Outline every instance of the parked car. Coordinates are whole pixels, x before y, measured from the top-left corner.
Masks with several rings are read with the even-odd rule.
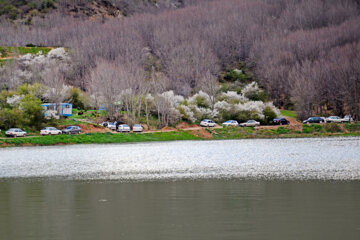
[[[320,117],[311,117],[309,118],[308,119],[303,121],[303,124],[318,123],[324,123],[325,121],[326,120]]]
[[[226,127],[229,126],[235,126],[235,127],[239,125],[237,121],[235,120],[229,120],[223,123],[221,124]]]
[[[142,125],[140,124],[136,124],[134,125],[133,126],[133,132],[142,132],[144,129]]]
[[[274,118],[272,123],[275,125],[289,125],[290,123],[287,119],[283,118]]]
[[[25,137],[27,133],[24,131],[18,128],[11,128],[5,132],[5,135],[8,137]]]
[[[107,127],[108,126],[108,122],[103,122],[99,124],[100,126]]]
[[[326,122],[329,123],[340,123],[344,122],[344,119],[337,116],[331,116],[327,118],[326,117]]]
[[[213,121],[208,119],[205,119],[200,122],[200,126],[207,127],[215,127],[216,125],[217,124]]]
[[[131,130],[130,126],[129,126],[125,124],[122,124],[118,126],[117,131],[120,132],[130,132]]]
[[[46,127],[40,131],[40,134],[44,136],[45,135],[57,135],[62,134],[62,131],[57,129],[58,128],[52,127]]]
[[[67,128],[62,130],[62,133],[65,134],[80,134],[81,132],[81,128],[78,126],[68,126]]]
[[[260,126],[260,122],[258,122],[254,120],[247,120],[249,121],[240,124],[241,127],[251,127]]]
[[[343,119],[343,122],[353,122],[354,121],[351,115],[345,115]]]
[[[110,122],[107,124],[107,128],[108,128],[115,131],[116,129],[116,124],[112,122]]]

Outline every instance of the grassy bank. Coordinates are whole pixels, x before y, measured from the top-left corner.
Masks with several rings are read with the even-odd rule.
[[[294,129],[289,126],[284,127],[264,128],[257,129],[250,127],[246,128],[232,127],[213,129],[203,129],[188,131],[179,130],[170,132],[140,133],[117,134],[111,133],[92,133],[77,135],[40,136],[35,136],[24,138],[7,138],[0,139],[0,147],[23,146],[35,146],[58,145],[72,144],[111,143],[124,143],[139,142],[162,141],[185,140],[199,140],[203,139],[210,140],[237,139],[262,138],[290,138],[313,137],[346,136],[360,136],[360,123],[354,124],[327,124],[321,125],[317,124],[309,125],[305,125],[301,131]]]
[[[212,131],[213,139],[235,139],[258,138],[295,138],[318,137],[341,136],[360,136],[360,124],[356,124],[359,125],[350,130],[344,130],[344,128],[339,128],[338,131],[328,130],[328,126],[312,125],[308,126],[304,126],[302,131],[295,130],[288,127],[280,127],[272,129],[268,129],[264,128],[263,129],[247,128],[228,128],[216,129]],[[309,129],[313,129],[317,129],[313,131],[309,131]],[[313,127],[318,126],[320,127]]]
[[[102,133],[92,133],[77,135],[65,135],[49,136],[45,136],[22,138],[18,138],[0,139],[0,146],[6,147],[9,146],[40,146],[53,145],[72,144],[109,143],[124,143],[139,142],[162,141],[185,140],[197,140],[202,139],[193,135],[188,132],[182,131],[176,131],[172,132],[162,132],[142,134],[132,133],[124,134]]]

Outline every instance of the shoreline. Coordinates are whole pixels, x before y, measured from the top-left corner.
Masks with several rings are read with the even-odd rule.
[[[159,142],[195,140],[206,140],[210,141],[221,140],[261,139],[308,138],[341,137],[353,137],[360,136],[360,132],[312,133],[296,133],[292,132],[271,134],[265,133],[258,130],[250,129],[212,129],[188,130],[181,130],[166,132],[140,133],[128,133],[124,134],[116,133],[91,133],[76,135],[37,136],[33,136],[22,138],[5,138],[0,139],[0,148],[18,147],[37,146],[77,145],[78,144],[100,144],[123,143]]]

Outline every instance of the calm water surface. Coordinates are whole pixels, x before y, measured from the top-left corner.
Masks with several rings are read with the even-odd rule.
[[[360,138],[330,138],[326,139],[297,139],[182,142],[110,145],[93,145],[0,149],[0,239],[280,239],[360,239]]]

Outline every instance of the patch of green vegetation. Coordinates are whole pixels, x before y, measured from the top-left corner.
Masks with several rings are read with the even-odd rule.
[[[345,129],[351,132],[360,131],[360,122],[355,122],[357,123],[351,124],[349,123],[345,124]]]
[[[2,47],[5,48],[9,55],[16,55],[14,56],[29,54],[37,54],[40,52],[45,55],[48,54],[49,51],[51,51],[51,48],[49,47],[40,47],[36,46],[30,47],[13,47],[10,46],[6,47]]]
[[[182,131],[176,131],[174,132],[162,132],[141,134],[133,133],[122,134],[104,133],[94,133],[75,135],[67,135],[45,136],[34,137],[24,138],[16,138],[0,139],[0,144],[3,143],[12,145],[19,146],[26,144],[37,145],[45,145],[68,144],[80,144],[103,143],[124,143],[137,142],[160,141],[189,140],[198,140],[202,139],[193,135],[188,132]]]
[[[307,124],[303,126],[303,131],[301,132],[305,133],[308,133],[323,132],[323,127],[321,125],[315,124]]]
[[[223,81],[231,82],[235,82],[239,81],[243,83],[252,81],[253,77],[253,74],[250,69],[249,70],[243,62],[241,62],[234,67],[236,68],[228,67],[225,71],[222,80]]]
[[[56,8],[55,4],[55,0],[44,0],[40,1],[30,0],[21,0],[17,1],[13,0],[0,0],[0,16],[3,15],[8,18],[12,20],[15,20],[19,18],[19,17],[23,17],[27,14],[32,12],[35,11],[47,12],[48,9],[52,8]]]
[[[278,127],[276,130],[277,133],[282,134],[286,134],[290,132],[290,129],[283,127]]]
[[[73,109],[73,114],[72,118],[75,119],[86,119],[93,120],[97,118],[98,117],[105,117],[106,115],[106,111],[92,110],[81,110],[74,108]]]
[[[324,129],[326,132],[333,133],[342,132],[342,131],[339,124],[335,123],[329,123],[324,125]]]
[[[0,66],[3,66],[7,64],[8,63],[12,63],[13,61],[13,59],[0,59]]]
[[[287,110],[280,110],[281,115],[285,117],[297,118],[297,113],[295,111]]]

